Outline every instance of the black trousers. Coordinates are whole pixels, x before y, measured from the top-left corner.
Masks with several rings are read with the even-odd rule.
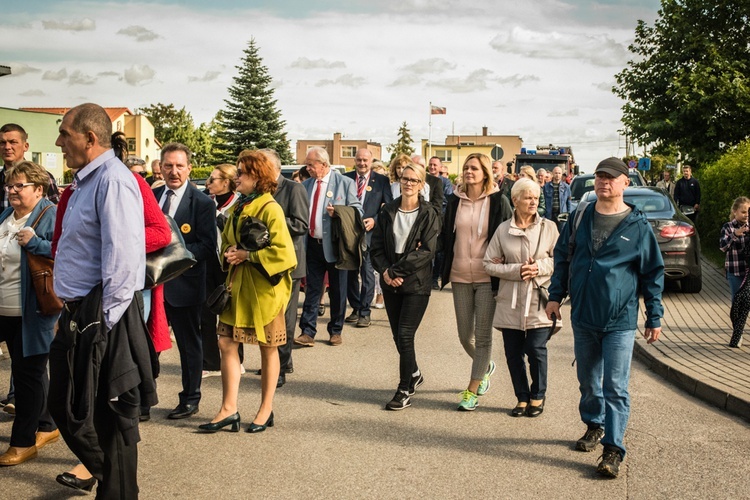
[[[202,337],[200,331],[200,318],[201,306],[181,307],[175,307],[165,302],[166,314],[173,329],[180,357],[182,376],[182,390],[179,394],[179,403],[183,405],[188,404],[198,405],[201,398],[201,388],[203,357]]]
[[[70,340],[74,334],[69,330],[71,316],[64,307],[58,325],[58,332],[52,343],[50,351],[50,376],[49,409],[68,447],[99,482],[96,495],[96,499],[132,499],[138,497],[137,474],[137,442],[127,445],[116,422],[118,417],[110,406],[106,396],[107,390],[99,390],[94,403],[93,420],[86,422],[79,426],[72,422],[66,404],[71,381],[71,362],[77,354],[75,347],[71,347]],[[104,387],[108,371],[106,357],[100,371],[99,387]],[[129,307],[137,307],[136,300]]]
[[[24,357],[23,350],[22,317],[0,316],[0,330],[5,331],[5,338],[11,358],[11,369],[15,385],[18,389],[15,396],[16,416],[13,422],[10,441],[10,446],[19,447],[29,447],[35,445],[35,435],[37,430],[47,432],[55,430],[56,426],[47,408],[47,397],[49,386],[49,380],[47,370],[48,353]]]
[[[286,307],[285,314],[286,336],[286,344],[278,347],[281,372],[293,367],[292,356],[292,348],[297,321],[299,298],[301,279],[292,279],[292,287],[290,299]]]
[[[412,375],[418,370],[414,345],[414,338],[426,310],[429,300],[429,295],[398,294],[390,292],[384,289],[383,292],[385,308],[387,313],[395,344],[400,357],[399,368],[400,379],[398,389],[405,392],[409,390]]]

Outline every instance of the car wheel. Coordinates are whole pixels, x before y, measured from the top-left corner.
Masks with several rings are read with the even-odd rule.
[[[689,276],[681,280],[681,286],[682,292],[687,293],[699,293],[702,289],[702,276]]]

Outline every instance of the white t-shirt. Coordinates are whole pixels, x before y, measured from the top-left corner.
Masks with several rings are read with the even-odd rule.
[[[419,213],[419,206],[413,210],[409,211],[404,211],[399,208],[395,218],[393,231],[394,231],[395,250],[397,254],[403,254],[404,252],[408,237]]]
[[[9,215],[0,225],[0,315],[17,317],[21,315],[21,247],[18,243],[17,234],[26,224],[31,213],[16,221],[13,214]]]

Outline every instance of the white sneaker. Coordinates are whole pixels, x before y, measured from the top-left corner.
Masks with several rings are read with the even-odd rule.
[[[221,370],[215,371],[202,370],[202,377],[203,379],[215,376],[220,376],[221,374]]]
[[[243,364],[240,364],[240,373],[241,375],[246,373],[246,369]]]

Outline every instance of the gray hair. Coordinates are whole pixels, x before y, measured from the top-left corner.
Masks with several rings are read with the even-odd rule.
[[[528,178],[524,177],[516,181],[511,189],[511,197],[514,201],[520,198],[524,193],[529,192],[538,197],[540,194],[540,187],[538,183]]]
[[[191,164],[192,154],[191,150],[185,145],[181,143],[177,142],[172,142],[164,146],[161,151],[161,161],[163,161],[166,154],[172,152],[181,151],[185,153],[187,160],[188,164]]]
[[[99,105],[92,103],[85,103],[71,109],[66,113],[71,115],[71,126],[74,131],[84,135],[92,131],[97,138],[100,146],[107,148],[111,148],[112,122],[106,111]]]
[[[326,149],[321,147],[315,147],[309,148],[307,155],[313,154],[317,159],[319,161],[323,163],[327,166],[330,166],[330,160],[329,155]]]
[[[278,154],[274,149],[270,148],[264,148],[259,151],[266,155],[273,165],[277,172],[281,172],[281,160]]]

